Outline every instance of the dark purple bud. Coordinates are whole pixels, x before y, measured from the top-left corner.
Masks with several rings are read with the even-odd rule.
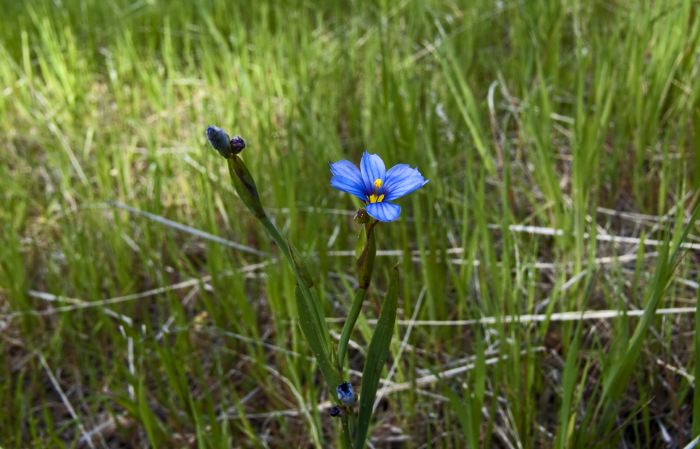
[[[218,151],[222,156],[226,158],[230,157],[234,153],[231,147],[228,134],[223,130],[216,126],[209,126],[206,130],[206,135],[208,140],[212,147]]]
[[[237,154],[241,152],[245,147],[246,146],[245,142],[243,138],[239,136],[234,136],[230,141],[230,146],[233,152],[233,154]]]
[[[329,413],[331,417],[341,417],[343,416],[343,412],[341,408],[337,406],[333,406],[329,409]]]

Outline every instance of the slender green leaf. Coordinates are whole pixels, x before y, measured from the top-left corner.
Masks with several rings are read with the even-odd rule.
[[[330,334],[321,303],[313,288],[313,281],[306,265],[303,259],[291,242],[288,240],[286,241],[290,257],[289,258],[290,263],[295,274],[296,280],[302,291],[306,295],[310,298],[310,304],[315,324],[319,330],[319,334],[322,338],[324,346],[330,351]]]
[[[389,289],[383,304],[380,316],[369,346],[363,372],[358,419],[358,424],[354,447],[360,449],[364,447],[368,432],[378,385],[383,367],[387,359],[396,319],[396,313],[398,298],[398,268],[393,269],[390,281]]]
[[[471,423],[472,423],[470,415],[470,406],[468,402],[449,387],[445,387],[444,390],[444,394],[449,398],[449,402],[462,428],[465,440],[467,441],[467,447],[474,449],[474,448],[479,447],[474,445],[474,433]],[[478,440],[478,431],[477,433],[477,442]]]
[[[688,224],[674,234],[672,241],[666,240],[660,250],[655,274],[652,282],[648,300],[646,304],[644,313],[639,321],[629,342],[622,360],[615,364],[604,382],[601,404],[606,406],[605,416],[610,417],[615,410],[610,400],[618,399],[624,391],[624,387],[634,370],[636,362],[641,352],[644,337],[653,320],[657,309],[660,305],[673,273],[683,253],[682,245],[700,213],[700,205],[696,205]],[[605,418],[601,422],[613,422]],[[682,221],[676,224],[681,226]]]
[[[136,390],[137,398],[139,419],[143,424],[144,429],[148,437],[149,444],[153,447],[156,448],[160,446],[161,436],[159,423],[157,418],[154,414],[149,406],[146,394],[146,390],[143,377],[139,377]]]
[[[354,298],[344,324],[341,335],[338,347],[338,369],[342,371],[349,341],[351,334],[361,310],[367,291],[366,289],[358,288],[355,292]]]
[[[313,282],[305,263],[292,244],[287,240],[285,241],[277,228],[264,214],[260,220],[266,230],[286,256],[295,275],[297,284],[295,293],[300,325],[325,379],[330,389],[335,388],[340,382],[339,374],[333,367],[332,358],[330,348],[329,330],[318,298],[312,290]]]
[[[579,351],[582,329],[580,324],[576,329],[573,341],[568,349],[563,373],[562,384],[561,402],[559,412],[559,420],[560,424],[555,447],[563,449],[570,446],[569,441],[571,428],[570,425],[573,421],[576,415],[575,410],[572,414],[572,404],[575,392],[577,375],[579,371]]]
[[[296,291],[295,289],[299,318],[299,322],[302,330],[316,359],[320,369],[328,385],[331,389],[340,384],[340,379],[338,373],[333,367],[327,345],[324,343],[325,337],[315,317],[314,307],[312,303],[313,298],[309,289],[297,283]]]
[[[700,290],[698,290],[696,304],[695,326],[694,341],[694,373],[695,383],[693,391],[693,410],[692,431],[692,435],[700,435],[700,388],[698,388],[698,382],[700,378],[700,332],[697,331],[700,329]]]

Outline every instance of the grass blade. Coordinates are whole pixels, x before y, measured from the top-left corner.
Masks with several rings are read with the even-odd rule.
[[[579,352],[581,337],[583,327],[579,322],[574,333],[574,340],[568,349],[565,361],[562,379],[562,384],[561,401],[559,411],[559,432],[556,438],[556,447],[562,449],[570,446],[570,439],[576,417],[576,411],[572,409],[577,385],[576,380],[579,373]]]
[[[695,386],[693,390],[693,410],[692,431],[692,435],[700,435],[700,388],[698,388],[697,384],[700,377],[700,333],[696,330],[700,329],[700,290],[698,290],[696,305],[695,327],[696,331],[694,335],[694,372]]]
[[[641,353],[644,337],[656,314],[657,309],[663,300],[663,296],[669,284],[673,273],[679,262],[682,255],[682,244],[694,226],[700,212],[700,205],[696,205],[689,221],[682,229],[675,233],[675,238],[666,240],[659,253],[656,271],[651,284],[649,296],[644,312],[635,329],[622,359],[612,367],[611,371],[604,381],[601,405],[605,405],[606,409],[601,423],[604,427],[608,423],[613,422],[608,418],[613,415],[614,407],[613,401],[618,398],[624,393],[626,385],[635,368],[636,363]],[[682,225],[680,220],[677,226]]]
[[[388,293],[384,301],[379,319],[370,343],[365,364],[361,391],[357,430],[354,447],[356,449],[362,449],[365,445],[377,390],[382,370],[387,359],[396,320],[396,313],[398,297],[398,269],[396,268],[392,271]]]

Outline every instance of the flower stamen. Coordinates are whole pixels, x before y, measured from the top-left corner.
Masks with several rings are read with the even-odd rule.
[[[375,203],[382,202],[384,198],[385,195],[383,194],[380,195],[372,194],[368,196],[368,199],[370,203]]]
[[[385,194],[379,194],[379,190],[383,187],[383,182],[381,178],[377,178],[373,183],[375,189],[373,193],[367,196],[369,203],[373,203],[382,202],[384,198]]]

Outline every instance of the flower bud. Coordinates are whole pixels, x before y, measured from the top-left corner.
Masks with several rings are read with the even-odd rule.
[[[223,157],[227,158],[234,154],[235,154],[231,146],[228,134],[222,129],[216,126],[211,125],[206,130],[206,135],[208,140],[212,147],[218,151]]]
[[[343,412],[341,408],[337,406],[333,406],[329,409],[329,413],[331,417],[341,417],[343,416]]]
[[[238,154],[244,149],[246,145],[244,139],[240,136],[234,136],[230,141],[230,146],[233,152],[233,154]]]
[[[337,395],[339,400],[344,404],[348,406],[355,404],[355,396],[352,385],[348,382],[342,382],[336,389]]]
[[[365,224],[364,246],[356,262],[357,268],[358,287],[364,289],[368,289],[371,280],[376,254],[376,242],[373,230],[375,222],[371,224]]]
[[[369,215],[365,209],[366,208],[360,208],[356,213],[355,217],[354,218],[355,223],[360,224],[365,224],[369,222],[371,217]]]
[[[229,171],[236,191],[241,199],[253,214],[258,218],[266,217],[266,215],[262,206],[254,179],[239,156],[232,154],[227,159]]]

